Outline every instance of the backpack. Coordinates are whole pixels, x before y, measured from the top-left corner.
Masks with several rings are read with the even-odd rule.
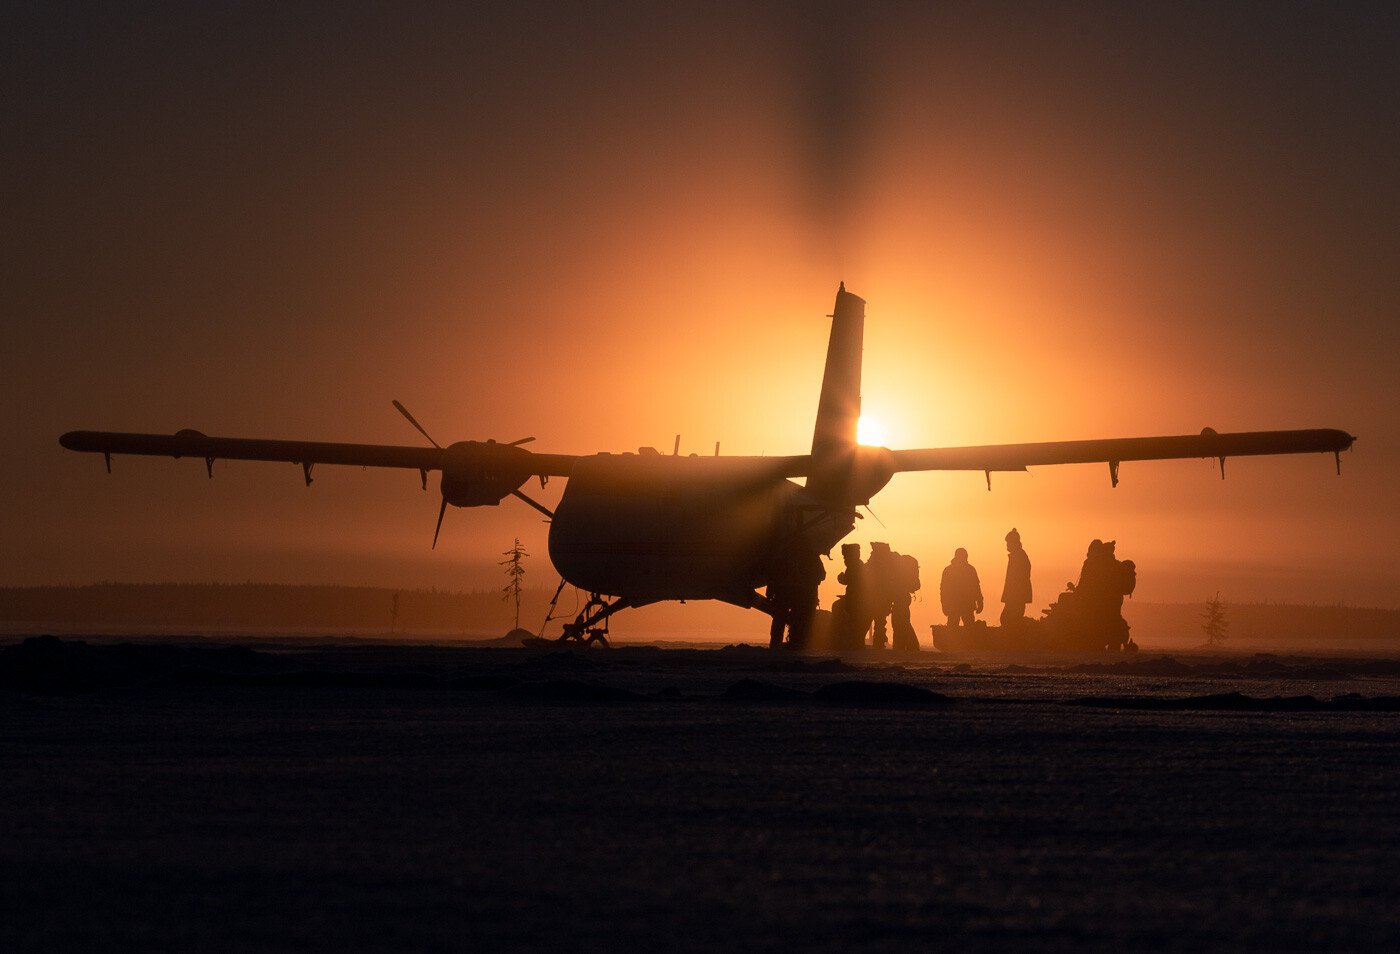
[[[897,589],[901,592],[913,593],[922,588],[919,573],[919,563],[912,555],[896,554],[895,563],[894,581]]]
[[[1137,581],[1135,563],[1131,560],[1120,561],[1118,568],[1120,585],[1119,589],[1121,594],[1127,596],[1133,593]]]

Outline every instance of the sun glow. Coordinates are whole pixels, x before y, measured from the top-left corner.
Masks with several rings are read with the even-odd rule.
[[[862,445],[873,446],[885,446],[888,438],[886,430],[880,419],[867,415],[860,415],[857,426],[857,442]]]

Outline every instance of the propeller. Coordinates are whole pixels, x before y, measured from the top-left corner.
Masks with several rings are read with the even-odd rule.
[[[391,403],[408,421],[416,429],[436,448],[441,449],[440,445],[438,445],[422,426],[404,406],[396,399]]]
[[[426,430],[406,408],[402,403],[395,399],[391,403],[408,421],[421,434],[436,448],[441,449],[440,445],[430,436]],[[537,439],[533,436],[528,436],[509,442],[504,446],[518,446],[532,442]]]
[[[398,412],[435,448],[441,450],[441,447],[401,402],[395,399],[390,402]],[[443,495],[435,527],[432,549],[436,548],[448,503],[447,495]],[[552,513],[517,490],[514,495],[524,500],[547,515],[552,517]],[[516,447],[534,441],[536,437],[530,436],[510,442],[504,446]],[[423,477],[426,490],[426,470]]]
[[[398,400],[394,399],[391,403],[424,438],[436,448],[441,449],[440,445],[430,436],[426,430]],[[444,518],[447,505],[447,497],[443,496],[437,518],[431,550],[435,550]],[[424,480],[426,489],[426,471],[424,471]]]
[[[433,541],[431,549],[435,549],[436,545],[443,521],[447,504],[447,498],[443,496],[436,524]]]

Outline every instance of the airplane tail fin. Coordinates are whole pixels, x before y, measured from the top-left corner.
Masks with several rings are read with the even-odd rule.
[[[871,495],[887,483],[894,472],[891,453],[884,448],[858,447],[857,428],[861,410],[861,388],[865,300],[846,291],[843,282],[837,293],[812,446],[811,467],[806,486],[813,496],[827,506],[842,508],[868,503]]]
[[[860,398],[865,300],[846,291],[842,282],[837,293],[812,445],[813,458],[819,459],[850,452],[856,445],[861,403]]]

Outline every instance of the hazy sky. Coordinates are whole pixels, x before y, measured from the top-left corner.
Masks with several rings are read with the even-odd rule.
[[[3,395],[6,405],[0,584],[166,580],[366,583],[457,588],[496,584],[496,556],[518,535],[537,556],[534,582],[546,585],[544,523],[524,504],[449,512],[437,552],[428,550],[438,499],[411,474],[322,467],[309,490],[294,465],[201,462],[118,458],[108,478],[99,458],[60,450],[57,435],[76,428],[402,443],[420,440],[389,404],[401,399],[439,441],[537,436],[537,450],[584,453],[652,445],[708,453],[802,453],[808,448],[832,301],[838,280],[868,300],[864,404],[896,448],[1300,427],[1342,427],[1360,437],[1338,480],[1329,457],[1232,460],[1223,484],[1210,461],[1127,464],[1115,491],[1104,467],[1045,468],[1023,475],[929,474],[897,476],[852,539],[883,539],[920,557],[930,581],[957,545],[999,582],[1006,528],[1019,526],[1034,563],[1039,607],[1076,572],[1089,538],[1112,538],[1139,566],[1139,598],[1319,601],[1400,607],[1396,357],[1400,347],[1400,14],[1394,4],[1203,4],[737,5],[183,4],[8,5],[4,13]]]

